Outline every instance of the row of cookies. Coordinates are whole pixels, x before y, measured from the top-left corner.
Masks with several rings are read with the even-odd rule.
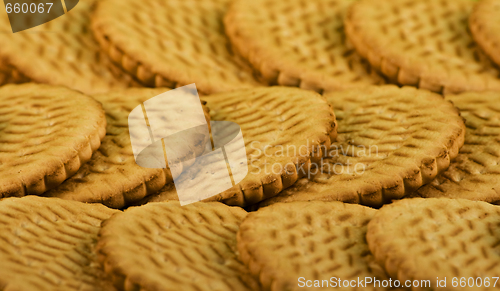
[[[0,201],[0,238],[3,242],[0,248],[0,285],[5,290],[273,290],[291,290],[340,288],[347,290],[495,290],[500,288],[498,281],[500,236],[496,230],[500,222],[500,208],[491,204],[460,199],[432,198],[404,199],[377,210],[363,206],[336,202],[301,202],[279,203],[249,213],[238,207],[231,207],[218,202],[200,203],[182,206],[177,202],[151,203],[122,211],[110,209],[102,205],[33,196],[19,198],[8,198]]]
[[[308,1],[296,0],[277,3],[268,0],[250,1],[213,0],[209,1],[168,1],[158,0],[141,3],[130,0],[84,0],[63,17],[24,32],[10,33],[9,22],[5,14],[0,22],[2,30],[0,56],[2,70],[15,77],[10,81],[21,82],[27,80],[65,86],[92,94],[130,86],[176,87],[196,83],[200,92],[204,94],[269,85],[295,86],[325,92],[368,85],[379,85],[389,82],[420,87],[441,93],[456,93],[464,91],[498,90],[500,86],[499,69],[488,59],[498,60],[498,41],[496,31],[499,8],[498,0],[484,0],[477,3],[469,0],[449,1],[370,1],[334,0]]]
[[[265,87],[204,96],[206,120],[235,122],[240,126],[244,137],[248,164],[248,174],[240,183],[207,200],[245,207],[259,203],[263,206],[278,202],[301,200],[335,200],[377,207],[406,196],[438,197],[445,196],[497,203],[498,199],[500,112],[498,105],[499,94],[492,92],[470,92],[446,97],[421,89],[384,85],[334,92],[322,96],[312,91],[283,87]],[[137,88],[94,96],[98,103],[92,98],[68,89],[45,85],[26,84],[2,86],[0,90],[2,102],[9,105],[1,108],[2,128],[0,166],[0,197],[19,196],[34,194],[92,203],[101,203],[114,209],[154,201],[179,200],[172,179],[179,186],[189,185],[194,193],[208,191],[221,177],[216,175],[195,185],[188,184],[199,171],[213,166],[210,160],[196,160],[197,167],[187,167],[173,173],[168,169],[150,169],[137,165],[131,146],[128,120],[129,112],[146,100],[164,92],[166,88],[151,89]],[[186,148],[186,152],[200,153],[209,139],[208,135],[198,142],[193,135],[192,143],[199,146]],[[165,126],[175,127],[177,123],[172,115],[166,117]],[[170,110],[183,111],[174,100],[165,105]],[[155,108],[160,113],[166,108]]]

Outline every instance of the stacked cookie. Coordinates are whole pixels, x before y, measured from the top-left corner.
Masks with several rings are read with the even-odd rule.
[[[10,33],[11,15],[0,15],[0,186],[0,259],[0,290],[274,290],[327,289],[416,290],[497,289],[500,212],[497,204],[500,199],[500,44],[496,28],[500,26],[500,0],[389,1],[361,0],[293,0],[280,2],[268,0],[154,0],[143,2],[128,0],[82,0],[65,15],[27,31]],[[186,111],[184,94],[147,108],[148,100],[193,82],[201,95],[192,92],[204,129],[183,134],[174,146],[177,157],[169,156],[162,137],[161,168],[140,164],[134,140],[155,144],[155,120],[162,120],[161,132],[180,132]],[[234,148],[224,148],[217,142],[214,127],[216,123],[238,125],[241,131],[248,173],[236,180],[228,155],[238,155]],[[209,197],[184,207],[177,189],[196,197]],[[227,161],[198,157],[219,149]],[[139,123],[148,129],[143,133],[133,129]],[[133,110],[140,110],[141,121],[134,120]]]

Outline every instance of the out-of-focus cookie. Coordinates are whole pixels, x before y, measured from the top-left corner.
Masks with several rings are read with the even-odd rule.
[[[52,198],[45,198],[34,196],[28,196],[21,198],[7,198],[0,201],[0,239],[2,243],[0,247],[0,285],[5,291],[30,290],[50,291],[55,290],[102,291],[115,290],[99,264],[95,250],[99,231],[102,221],[109,218],[116,211],[99,204],[89,204]]]
[[[299,0],[287,1],[258,0],[254,1],[239,0],[232,4],[225,18],[225,29],[232,43],[239,53],[247,59],[261,74],[268,82],[281,85],[296,86],[306,89],[312,89],[320,92],[355,87],[385,83],[384,78],[373,70],[366,60],[362,60],[351,45],[347,43],[343,21],[347,8],[354,2],[350,0],[323,0],[303,1]]]
[[[163,169],[142,167],[137,164],[132,149],[129,130],[129,115],[132,110],[147,100],[170,90],[166,88],[149,89],[143,88],[132,88],[121,91],[117,91],[95,96],[95,98],[103,104],[108,123],[106,135],[102,141],[102,145],[93,155],[89,162],[83,166],[77,173],[55,189],[44,195],[48,196],[93,203],[98,202],[113,208],[120,208],[128,206],[141,199],[160,190],[167,183],[172,182],[174,178],[178,176],[183,169],[176,171],[171,171],[169,167]],[[152,108],[163,115],[161,126],[170,130],[177,129],[181,125],[178,120],[174,120],[169,111],[182,111],[182,103],[170,99],[162,103],[162,107]],[[203,152],[206,143],[210,141],[209,136],[191,135],[185,137],[191,146],[183,148],[184,154],[177,153],[181,156],[193,154],[197,155]],[[203,105],[206,119],[209,123],[208,108]]]
[[[0,88],[0,197],[21,196],[32,194],[39,195],[59,185],[65,180],[75,174],[79,168],[89,160],[94,152],[98,149],[106,132],[106,118],[101,104],[93,99],[78,92],[61,87],[33,84],[22,84],[20,85],[7,85]]]
[[[317,162],[325,154],[324,150],[329,148],[331,141],[335,139],[337,132],[335,116],[331,107],[322,96],[312,91],[286,87],[270,87],[243,90],[206,96],[207,105],[210,109],[211,120],[218,121],[230,121],[240,125],[245,145],[248,168],[248,173],[243,180],[227,190],[215,196],[210,197],[206,201],[220,201],[230,205],[247,206],[276,195],[283,190],[291,186],[300,178],[307,174],[312,163]],[[176,185],[188,189],[193,193],[203,193],[227,177],[227,167],[206,159],[196,161],[193,166],[184,171],[176,181]],[[177,196],[174,185],[169,185],[158,194],[151,196],[141,202],[171,200]],[[211,177],[193,185],[192,179],[208,169],[216,174]]]
[[[500,222],[500,207],[483,202],[455,199],[416,198],[405,199],[383,207],[378,211],[368,225],[367,238],[369,248],[380,265],[384,266],[388,274],[401,281],[411,281],[413,286],[412,290],[435,290],[498,290],[500,287],[496,281],[500,270],[499,260],[500,246],[500,236],[498,229]],[[436,283],[441,280],[439,288]]]
[[[394,0],[375,1],[371,0],[362,0],[354,3],[349,9],[345,23],[347,36],[359,53],[370,62],[373,67],[383,73],[392,81],[404,85],[411,85],[441,93],[456,93],[468,91],[500,90],[500,72],[492,63],[475,42],[468,31],[468,19],[475,3],[469,0],[445,0],[441,1],[427,0],[420,1]]]
[[[500,203],[500,92],[488,92],[480,93],[470,92],[457,95],[452,95],[445,97],[454,103],[460,110],[461,114],[466,119],[466,127],[465,142],[457,157],[446,171],[440,175],[431,183],[419,189],[416,194],[424,198],[435,197],[461,198],[473,200],[480,200],[492,203]]]
[[[130,0],[100,0],[92,19],[93,31],[103,50],[107,52],[114,62],[136,77],[145,85],[172,88],[194,83],[202,93],[212,93],[259,86],[251,69],[234,55],[224,31],[222,20],[230,0],[215,0],[201,1],[195,0],[173,1],[156,0],[141,2]]]
[[[0,14],[0,58],[24,77],[34,82],[65,86],[89,94],[96,94],[139,85],[134,79],[112,63],[105,53],[101,52],[98,44],[93,37],[90,28],[90,17],[92,6],[97,0],[81,0],[76,7],[63,16],[29,30],[13,33],[6,13]],[[16,74],[12,74],[10,78],[16,78]]]
[[[278,203],[258,210],[249,214],[241,224],[237,237],[237,244],[241,259],[247,265],[254,276],[259,278],[264,290],[302,290],[306,287],[314,287],[319,290],[329,290],[336,287],[345,290],[388,290],[364,281],[368,277],[372,279],[383,280],[388,279],[381,267],[376,264],[374,259],[370,252],[365,238],[368,223],[378,210],[358,205],[346,204],[339,202],[328,202],[315,201],[305,202]],[[363,287],[351,284],[345,285],[345,281],[356,280],[363,277]]]
[[[247,214],[242,208],[230,207],[220,203],[198,203],[180,207],[179,202],[164,202],[162,203],[151,203],[144,206],[129,208],[124,212],[113,216],[102,225],[98,247],[99,260],[104,266],[107,273],[114,278],[115,284],[122,290],[232,290],[260,290],[258,282],[251,276],[245,266],[239,261],[236,251],[236,236],[240,223]]]
[[[334,92],[326,95],[327,101],[333,106],[338,122],[338,139],[326,150],[327,156],[315,165],[308,175],[280,194],[261,203],[262,206],[278,202],[320,200],[328,201],[335,200],[378,207],[395,199],[399,199],[413,192],[423,185],[429,183],[439,174],[445,171],[464,143],[465,125],[458,111],[451,102],[445,100],[439,95],[431,92],[410,87],[399,88],[395,86],[383,86]]]
[[[470,30],[474,39],[478,44],[497,65],[500,65],[500,37],[498,32],[500,31],[500,0],[481,0],[476,5],[472,13],[469,18],[469,24]]]

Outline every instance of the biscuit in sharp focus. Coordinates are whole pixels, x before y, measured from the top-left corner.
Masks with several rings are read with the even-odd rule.
[[[431,198],[427,199],[416,198],[401,200],[389,205],[383,206],[375,215],[368,225],[367,239],[370,249],[380,265],[384,266],[388,274],[399,280],[417,280],[420,284],[428,280],[431,286],[425,290],[497,290],[500,286],[494,282],[500,270],[499,257],[500,234],[498,228],[500,221],[500,207],[483,202],[473,201],[462,199]],[[462,288],[461,277],[467,281],[469,277],[482,279],[465,285],[472,288]],[[445,288],[436,288],[436,276],[441,280],[446,278],[447,283]]]
[[[131,111],[145,101],[169,90],[168,88],[147,89],[143,88],[132,88],[94,96],[98,101],[102,102],[108,120],[107,133],[102,141],[102,145],[92,156],[89,162],[83,166],[77,173],[55,189],[44,195],[49,196],[92,203],[99,202],[113,208],[120,208],[128,206],[141,199],[160,190],[165,184],[173,181],[185,167],[189,166],[189,160],[183,163],[179,163],[181,169],[177,171],[171,171],[167,164],[167,169],[146,168],[138,165],[134,157],[130,139],[128,118]],[[182,122],[175,120],[168,111],[181,110],[182,103],[169,98],[168,102],[163,102],[162,107],[152,109],[162,113],[162,127],[169,130],[182,129]],[[182,148],[182,152],[178,152],[179,156],[197,155],[204,150],[206,144],[209,140],[209,135],[185,135],[189,145]],[[203,105],[206,119],[209,123],[208,108]]]
[[[98,149],[106,132],[106,118],[101,104],[92,98],[66,88],[46,85],[32,84],[8,85],[0,87],[0,156],[0,197],[21,196],[32,194],[39,195],[59,185],[65,180],[75,174],[91,157],[94,151]]]
[[[365,238],[368,223],[377,210],[362,206],[335,202],[311,201],[313,202],[303,202],[278,203],[250,213],[241,224],[237,237],[237,243],[241,258],[255,277],[259,278],[264,290],[303,290],[307,279],[317,290],[330,290],[334,285],[330,278],[338,285],[338,280],[355,280],[359,282],[357,278],[376,278],[381,281],[388,278],[382,268],[376,264],[370,252]],[[386,290],[370,284],[364,286],[346,286],[341,283],[339,287],[343,290]],[[315,280],[319,280],[318,286],[313,285]],[[329,283],[322,286],[325,280]]]
[[[2,242],[0,249],[0,285],[4,291],[29,290],[50,291],[55,290],[102,291],[115,290],[99,264],[95,250],[99,231],[102,221],[109,218],[112,214],[118,212],[99,204],[89,204],[52,198],[45,198],[34,196],[28,196],[21,198],[8,198],[0,200],[0,238]]]
[[[370,87],[333,92],[326,95],[327,101],[333,106],[338,122],[338,138],[326,151],[328,156],[315,164],[308,175],[278,195],[262,202],[261,206],[278,202],[320,200],[326,201],[335,200],[378,207],[395,199],[399,199],[413,192],[423,185],[429,183],[439,174],[445,171],[464,143],[465,125],[456,107],[441,96],[431,92],[410,87],[399,88],[393,85]]]
[[[242,220],[247,214],[242,208],[230,207],[220,203],[196,203],[181,207],[178,202],[163,202],[161,203],[151,203],[144,206],[130,208],[104,222],[98,246],[99,259],[104,266],[107,273],[113,276],[115,283],[125,290],[222,290],[259,290],[259,285],[248,272],[246,268],[238,259],[236,252],[236,233]]]

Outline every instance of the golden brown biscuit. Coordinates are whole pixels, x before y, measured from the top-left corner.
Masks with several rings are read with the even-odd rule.
[[[367,207],[336,202],[304,202],[278,203],[249,214],[241,224],[237,237],[237,244],[241,259],[247,265],[254,276],[259,278],[264,290],[305,290],[308,286],[312,290],[330,290],[335,287],[344,290],[388,290],[373,284],[375,278],[380,281],[389,279],[382,268],[376,264],[370,252],[365,238],[368,224],[377,211]],[[365,282],[366,277],[371,278],[372,283]],[[364,285],[357,285],[360,278]],[[345,285],[346,281],[350,286]]]
[[[120,208],[130,205],[148,195],[155,193],[180,174],[181,169],[172,173],[169,167],[165,169],[158,169],[142,167],[137,164],[133,154],[130,138],[128,117],[131,111],[145,101],[169,90],[165,88],[150,89],[142,88],[134,88],[95,96],[102,103],[106,113],[108,123],[107,132],[98,151],[94,153],[90,161],[86,164],[73,176],[55,189],[44,195],[48,196],[93,203],[98,202],[113,208]],[[209,140],[209,136],[190,135],[192,146],[182,149],[186,152],[182,155],[198,154],[204,150],[205,145]],[[168,110],[176,110],[182,104],[172,100],[163,107],[154,109],[165,112],[165,128],[177,128],[176,120],[169,119]],[[203,106],[208,123],[208,109]],[[186,162],[181,167],[190,166]]]
[[[144,206],[130,208],[124,212],[113,216],[103,223],[98,246],[99,259],[104,266],[107,273],[113,277],[116,284],[122,290],[208,290],[259,290],[259,285],[248,272],[246,268],[238,259],[236,252],[236,233],[242,220],[247,214],[242,208],[230,207],[220,203],[198,203],[180,207],[179,202],[164,202],[162,203],[151,203]]]
[[[316,162],[324,155],[324,149],[328,148],[337,135],[335,116],[332,109],[321,95],[314,92],[288,87],[271,87],[244,90],[211,95],[204,97],[210,109],[211,120],[218,121],[229,121],[237,123],[241,128],[245,144],[248,167],[248,174],[243,180],[227,190],[215,196],[209,197],[206,201],[220,201],[230,205],[247,206],[276,195],[285,189],[291,186],[300,178],[307,174],[312,163]],[[215,173],[213,178],[189,186],[192,193],[202,193],[209,189],[227,176],[227,167],[220,168],[210,161],[204,160],[197,160],[194,165],[179,176],[176,185],[187,188],[191,180],[199,174],[203,174],[202,170],[209,168]],[[174,185],[167,185],[159,194],[154,195],[141,202],[170,200],[177,197]]]
[[[500,1],[496,0],[481,0],[476,4],[472,13],[469,18],[469,24],[470,30],[474,39],[490,58],[498,65],[500,65],[500,37],[498,33],[500,30]]]
[[[32,194],[39,195],[59,185],[66,179],[75,174],[80,167],[88,161],[100,145],[106,131],[106,121],[104,111],[99,103],[93,99],[80,93],[61,87],[33,84],[24,84],[20,85],[7,85],[0,88],[0,145],[0,197],[21,196]]]
[[[345,21],[347,36],[361,55],[368,60],[374,68],[380,71],[392,81],[404,85],[410,85],[444,94],[468,91],[500,90],[500,72],[475,43],[468,31],[468,19],[474,5],[474,1],[466,0],[445,0],[441,1],[427,0],[419,1],[397,0],[361,0],[353,4],[350,8]]]
[[[66,14],[47,23],[25,31],[13,33],[6,13],[0,16],[0,57],[10,66],[16,69],[18,73],[34,82],[65,86],[89,94],[95,94],[139,85],[133,78],[114,65],[105,54],[101,52],[98,44],[94,39],[90,30],[90,17],[92,6],[97,0],[81,0],[76,7]]]
[[[498,232],[498,227],[500,220],[500,207],[483,202],[479,202],[460,199],[429,199],[415,198],[398,201],[393,204],[383,206],[375,215],[368,225],[367,238],[368,244],[371,251],[380,265],[384,266],[388,274],[401,281],[410,282],[413,287],[411,290],[499,290],[500,286],[497,281],[500,270],[499,259],[499,246],[500,236]],[[436,285],[439,279],[441,288]]]
[[[327,100],[334,108],[339,124],[337,142],[333,143],[327,151],[329,156],[317,163],[308,176],[298,181],[293,186],[274,197],[262,202],[261,206],[278,202],[320,200],[328,201],[335,200],[378,207],[395,199],[399,199],[411,193],[424,184],[430,183],[437,175],[445,171],[464,143],[465,125],[457,110],[451,102],[445,100],[439,95],[431,92],[410,87],[400,88],[390,85],[333,92],[326,95]]]
[[[2,243],[0,247],[0,285],[4,291],[31,290],[50,291],[54,290],[63,291],[69,290],[82,291],[106,291],[114,289],[98,262],[97,255],[94,248],[97,242],[99,229],[102,221],[109,218],[116,211],[99,204],[87,204],[53,198],[45,198],[34,196],[28,196],[21,198],[9,198],[0,200],[0,239]]]
[[[129,0],[108,0],[99,2],[92,18],[92,29],[103,50],[118,64],[128,72],[135,76],[145,85],[160,87],[177,87],[195,83],[201,93],[212,93],[259,86],[250,69],[233,55],[224,32],[222,20],[230,0],[212,0],[202,1],[194,0],[172,1],[154,0],[141,2]]]
[[[494,203],[500,203],[500,92],[491,92],[477,93],[471,92],[458,95],[452,95],[445,97],[458,107],[466,121],[465,143],[457,157],[446,171],[429,184],[419,189],[416,194],[424,198],[435,197],[464,198],[464,199],[479,200]]]
[[[381,84],[386,82],[383,77],[371,69],[367,61],[361,59],[352,46],[347,42],[344,30],[343,18],[352,0],[319,0],[305,1],[299,0],[283,1],[261,0],[249,1],[241,0],[233,2],[225,18],[225,29],[231,41],[239,53],[247,59],[262,75],[269,83],[292,86],[315,90],[320,92],[367,85]]]

